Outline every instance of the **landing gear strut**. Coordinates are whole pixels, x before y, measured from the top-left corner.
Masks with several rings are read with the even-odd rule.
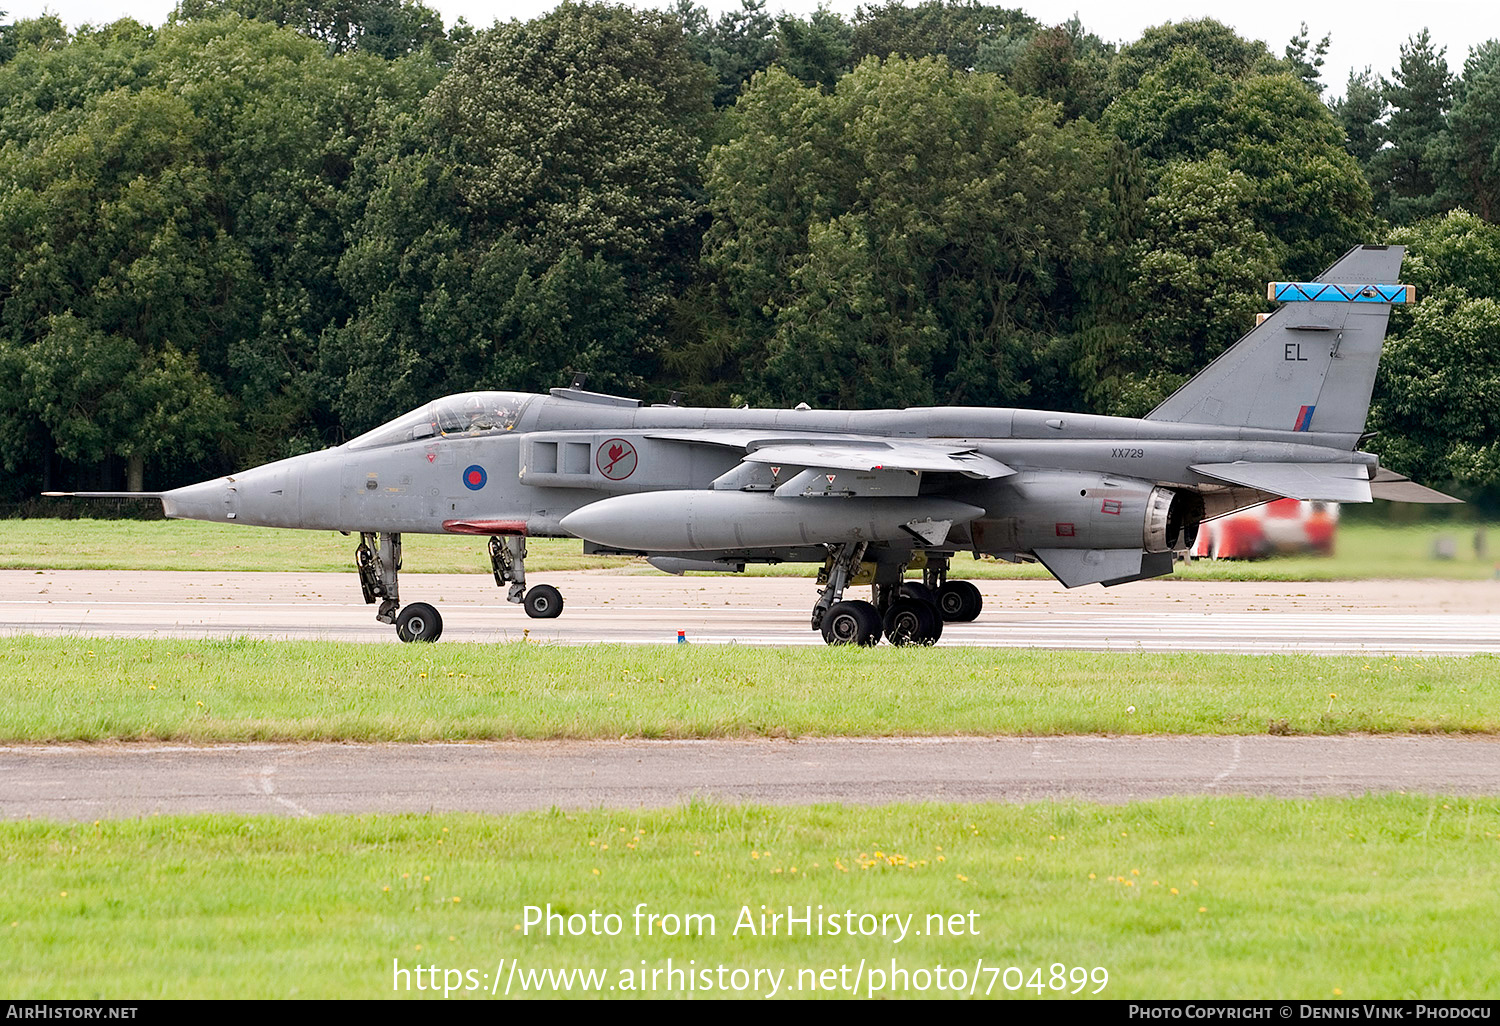
[[[490,536],[489,548],[496,585],[507,588],[507,601],[522,604],[528,616],[534,618],[556,618],[563,610],[563,599],[558,589],[549,585],[537,585],[528,590],[525,585],[526,538],[519,535]]]
[[[398,637],[403,641],[435,641],[442,633],[442,620],[436,609],[425,603],[414,603],[404,609],[400,608],[398,579],[401,566],[401,535],[397,533],[376,533],[364,532],[354,555],[365,603],[372,604],[379,600],[376,618],[379,622],[395,625]]]
[[[815,604],[811,619],[813,629],[820,630],[827,644],[853,644],[868,646],[879,642],[881,631],[880,614],[871,603],[860,601],[843,601],[842,595],[867,548],[867,543],[845,543],[834,549],[819,582],[824,585]]]

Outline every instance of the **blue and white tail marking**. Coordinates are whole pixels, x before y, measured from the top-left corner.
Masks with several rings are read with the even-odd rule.
[[[1415,286],[1395,284],[1345,284],[1314,282],[1270,282],[1267,287],[1267,299],[1279,302],[1353,302],[1405,304],[1415,302]]]

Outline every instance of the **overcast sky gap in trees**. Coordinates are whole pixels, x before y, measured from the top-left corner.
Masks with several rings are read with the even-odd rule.
[[[1500,22],[1492,5],[1474,0],[1427,0],[1422,4],[1396,3],[1385,0],[1333,0],[1311,7],[1303,0],[1157,0],[1149,4],[1123,4],[1115,0],[1020,0],[1016,5],[1044,24],[1062,23],[1076,13],[1087,29],[1105,40],[1118,43],[1136,40],[1145,28],[1168,21],[1212,17],[1232,27],[1243,37],[1262,40],[1278,56],[1304,20],[1314,41],[1332,35],[1323,71],[1327,99],[1342,95],[1350,71],[1360,71],[1368,64],[1376,74],[1389,75],[1399,61],[1399,46],[1426,26],[1436,47],[1446,47],[1449,70],[1460,72],[1470,48],[1500,34]],[[3,7],[13,19],[34,17],[46,11],[57,14],[70,28],[85,23],[104,24],[126,15],[149,25],[162,25],[175,6],[174,0],[12,0]],[[461,16],[477,27],[487,27],[493,20],[530,19],[554,8],[556,0],[427,0],[449,26]],[[818,0],[772,0],[767,10],[807,15],[817,8]],[[738,0],[701,0],[712,15],[739,7]],[[827,0],[826,5],[848,17],[859,4],[856,0]],[[665,8],[671,4],[638,3],[631,6]]]

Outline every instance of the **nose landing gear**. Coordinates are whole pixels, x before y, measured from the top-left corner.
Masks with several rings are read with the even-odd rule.
[[[490,537],[489,548],[496,585],[507,588],[507,601],[521,604],[529,617],[541,619],[556,618],[563,610],[563,599],[559,590],[549,585],[538,585],[529,589],[525,587],[526,538],[518,534]]]
[[[361,533],[361,541],[354,556],[365,603],[373,604],[379,600],[376,617],[379,622],[395,625],[398,637],[405,642],[421,641],[426,642],[435,641],[442,633],[442,618],[434,607],[425,603],[414,603],[401,609],[399,598],[399,573],[402,561],[401,535],[397,533]]]

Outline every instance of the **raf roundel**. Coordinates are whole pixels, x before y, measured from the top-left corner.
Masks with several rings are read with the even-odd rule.
[[[487,480],[487,474],[483,467],[476,465],[472,465],[463,470],[463,482],[468,489],[477,491],[483,488]]]

